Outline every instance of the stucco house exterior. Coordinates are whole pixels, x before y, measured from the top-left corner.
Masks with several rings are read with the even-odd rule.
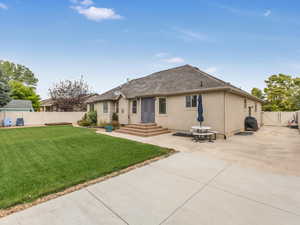
[[[88,111],[97,110],[99,123],[110,123],[112,119],[112,115],[115,111],[119,117],[119,123],[125,125],[130,124],[151,123],[155,123],[160,126],[173,130],[189,131],[192,126],[199,125],[197,118],[197,97],[200,93],[203,99],[204,117],[203,125],[209,126],[213,129],[226,136],[229,136],[244,130],[244,122],[246,117],[250,114],[257,119],[259,126],[261,126],[262,118],[262,101],[248,93],[232,85],[206,73],[193,66],[187,65],[157,72],[147,76],[129,81],[122,85],[100,95],[91,98],[87,101],[88,105]]]

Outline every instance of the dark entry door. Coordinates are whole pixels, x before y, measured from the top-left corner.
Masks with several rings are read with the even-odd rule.
[[[155,98],[143,98],[141,104],[141,117],[142,123],[154,123],[155,121]]]

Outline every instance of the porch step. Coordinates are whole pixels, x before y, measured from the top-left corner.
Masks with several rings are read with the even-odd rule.
[[[157,126],[156,124],[150,124],[152,125],[148,124],[150,125],[146,124],[148,125],[140,124],[132,124],[124,126],[127,128],[130,128],[142,130],[150,129],[161,128],[161,126]]]
[[[127,125],[124,127],[119,128],[121,129],[116,130],[116,132],[134,135],[144,137],[154,136],[167,133],[169,133],[171,132],[167,129],[160,126],[158,126],[155,124],[133,124],[131,125]]]

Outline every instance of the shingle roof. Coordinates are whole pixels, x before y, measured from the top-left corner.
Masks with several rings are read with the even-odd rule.
[[[11,100],[8,104],[3,107],[5,109],[9,109],[7,108],[14,109],[32,109],[32,102],[29,100]]]
[[[95,96],[89,99],[87,102],[94,102],[108,100],[116,100],[121,94],[129,98],[148,96],[169,95],[191,92],[192,91],[202,91],[216,89],[229,89],[244,95],[246,95],[257,100],[259,100],[255,97],[244,91],[230,84],[208,74],[202,71],[195,67],[188,65],[178,67],[158,72],[152,74],[144,77],[132,80],[120,86],[110,90],[98,96]]]

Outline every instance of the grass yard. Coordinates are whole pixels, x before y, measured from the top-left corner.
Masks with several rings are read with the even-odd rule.
[[[82,128],[76,128],[69,126],[62,126],[60,127],[43,127],[29,128],[7,129],[0,129],[0,209],[4,209],[17,204],[31,201],[41,196],[62,190],[73,185],[87,181],[127,167],[134,164],[168,153],[168,150],[155,146],[112,137],[104,135],[96,134],[93,130]]]

